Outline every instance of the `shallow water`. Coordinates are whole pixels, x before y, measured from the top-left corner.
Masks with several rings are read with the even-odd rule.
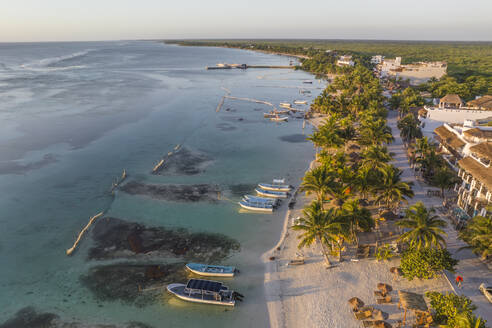
[[[33,306],[40,311],[54,313],[70,321],[118,324],[130,321],[139,321],[158,327],[225,327],[233,323],[239,327],[258,327],[268,319],[263,293],[263,265],[258,257],[277,242],[284,211],[270,215],[239,213],[237,185],[249,186],[283,176],[292,184],[297,184],[313,154],[311,144],[300,141],[299,135],[310,133],[309,127],[302,129],[302,120],[293,119],[286,123],[273,123],[263,119],[263,113],[271,109],[261,104],[227,100],[219,113],[216,108],[227,87],[233,96],[255,98],[276,103],[298,99],[310,99],[320,92],[323,85],[315,81],[312,87],[301,82],[312,77],[301,71],[251,69],[206,71],[203,67],[221,62],[267,65],[288,65],[290,58],[232,49],[181,47],[153,42],[100,42],[96,43],[46,43],[0,44],[0,324],[24,306]],[[117,301],[98,301],[79,280],[91,267],[112,262],[104,261],[87,261],[87,252],[93,243],[87,235],[73,256],[67,257],[64,250],[72,246],[77,234],[91,216],[105,209],[107,215],[152,226],[183,227],[196,232],[218,232],[240,241],[241,249],[222,262],[240,267],[241,275],[225,284],[247,296],[245,301],[234,309],[184,303],[162,292],[159,303],[141,308]],[[220,202],[172,202],[117,191],[113,197],[109,191],[114,180],[121,175],[123,168],[129,173],[128,181],[158,184],[218,184],[224,191]],[[212,159],[195,174],[150,174],[155,164],[178,144]],[[313,88],[311,97],[300,96],[298,88]]]

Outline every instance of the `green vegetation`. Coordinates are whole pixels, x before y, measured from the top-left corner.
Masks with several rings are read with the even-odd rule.
[[[492,217],[489,216],[485,217],[480,216],[476,216],[468,223],[464,230],[460,231],[460,237],[471,246],[468,247],[471,248],[473,252],[481,256],[485,260],[492,256]]]
[[[441,229],[447,226],[447,223],[443,220],[439,219],[439,215],[432,215],[436,212],[432,207],[429,211],[422,202],[417,202],[416,204],[408,208],[403,219],[397,222],[396,225],[410,230],[405,232],[400,236],[399,240],[406,243],[411,247],[420,250],[424,248],[428,248],[435,247],[440,248],[445,245],[445,239],[441,236],[447,234]]]
[[[450,253],[446,249],[428,248],[417,249],[415,248],[410,248],[402,253],[400,267],[405,278],[412,281],[414,278],[425,279],[430,279],[436,277],[438,273],[444,270],[448,270],[454,273],[454,268],[458,262],[458,261],[452,258]]]
[[[426,295],[430,300],[430,304],[434,312],[433,319],[435,323],[443,325],[450,328],[485,328],[486,321],[476,317],[473,313],[476,307],[469,298],[463,295],[460,296],[450,293],[445,294],[437,292],[427,292]]]
[[[376,259],[379,261],[384,260],[388,260],[395,256],[390,246],[391,245],[385,245],[383,246],[378,248],[376,252]]]

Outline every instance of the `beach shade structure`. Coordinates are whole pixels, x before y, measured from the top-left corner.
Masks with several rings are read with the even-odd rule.
[[[365,303],[360,299],[356,297],[354,297],[350,299],[349,298],[348,302],[354,312],[356,312],[362,307],[363,307]]]
[[[378,309],[374,309],[374,310],[372,314],[374,320],[378,321],[378,320],[382,321],[388,318],[389,316],[389,314]]]
[[[384,210],[383,212],[379,214],[380,217],[386,220],[394,220],[398,219],[398,216],[392,211],[388,210]]]
[[[403,321],[402,326],[405,326],[406,316],[408,310],[413,311],[415,314],[416,318],[421,318],[423,317],[428,318],[430,315],[429,310],[425,301],[423,295],[415,293],[404,291],[398,291],[399,300],[398,307],[399,309],[403,308],[404,312]]]
[[[393,280],[396,280],[396,278],[402,276],[402,272],[400,268],[398,267],[392,267],[391,266],[390,271],[393,275]]]
[[[378,283],[377,285],[377,289],[381,291],[386,294],[392,291],[392,286],[389,285],[384,283]]]

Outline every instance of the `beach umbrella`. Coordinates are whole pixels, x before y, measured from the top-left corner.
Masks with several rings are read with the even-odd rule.
[[[352,297],[354,298],[349,299],[348,303],[349,303],[354,311],[358,310],[359,308],[364,306],[365,303],[360,299],[356,297]]]
[[[383,283],[378,283],[377,287],[378,289],[379,290],[385,293],[391,292],[392,291],[392,287],[390,285]]]

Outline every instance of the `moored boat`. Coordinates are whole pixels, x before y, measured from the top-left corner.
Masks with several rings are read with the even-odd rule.
[[[278,115],[275,117],[270,118],[271,121],[280,122],[288,121],[288,117],[286,116],[278,116]]]
[[[306,100],[300,101],[302,100],[296,100],[295,99],[294,104],[307,104],[307,101]]]
[[[279,106],[285,108],[290,108],[293,106],[289,103],[280,103]]]
[[[286,192],[276,191],[269,190],[265,190],[261,188],[256,188],[255,190],[259,195],[267,197],[276,198],[287,198],[287,196],[288,196]]]
[[[186,268],[190,271],[196,274],[204,276],[208,276],[229,277],[233,277],[236,271],[235,267],[229,266],[210,265],[195,263],[186,263]]]
[[[273,205],[274,207],[278,205],[280,201],[279,199],[274,199],[265,197],[261,197],[250,195],[245,195],[244,197],[243,195],[243,199],[247,201],[252,201],[268,203]]]
[[[253,211],[266,212],[273,212],[274,206],[273,208],[273,204],[263,202],[259,202],[242,200],[238,203],[242,208]]]
[[[190,279],[187,284],[175,283],[169,284],[167,287],[168,292],[183,300],[191,302],[229,306],[235,306],[236,299],[238,294],[230,290],[220,282],[200,279]]]
[[[272,184],[260,183],[258,185],[261,189],[266,190],[277,191],[284,192],[288,192],[292,189],[290,185],[285,184],[285,180],[283,179],[274,179]]]

